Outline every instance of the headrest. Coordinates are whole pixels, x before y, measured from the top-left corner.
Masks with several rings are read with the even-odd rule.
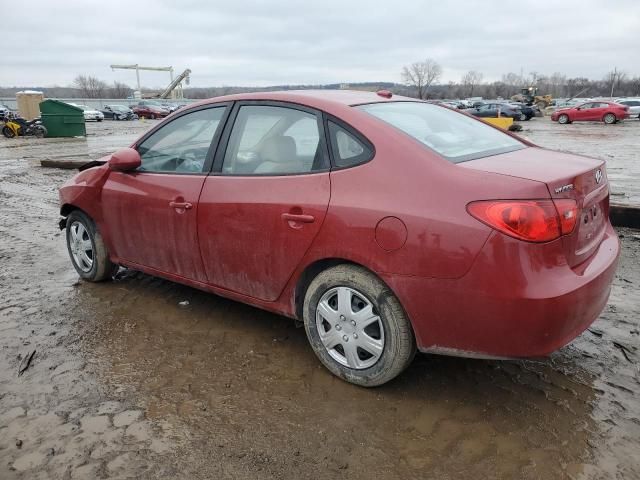
[[[289,136],[274,136],[265,140],[262,146],[260,153],[262,161],[266,162],[283,163],[289,163],[296,160],[296,145],[294,139]]]

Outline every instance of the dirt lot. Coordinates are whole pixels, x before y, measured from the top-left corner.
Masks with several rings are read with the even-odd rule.
[[[484,361],[420,355],[406,373],[390,384],[372,391],[350,386],[324,371],[307,345],[305,333],[287,319],[175,284],[130,271],[121,271],[114,283],[95,284],[81,283],[70,264],[58,226],[57,187],[74,172],[40,168],[35,160],[45,157],[96,157],[130,142],[152,122],[90,124],[87,140],[0,139],[0,455],[0,479],[139,478],[239,478],[322,479],[326,478],[553,479],[640,479],[640,313],[640,232],[620,229],[624,249],[609,305],[590,330],[545,361]],[[639,139],[640,123],[607,127],[611,135],[585,146],[594,135],[595,125],[550,126],[547,119],[536,119],[526,125],[526,135],[539,144],[608,156],[610,176],[630,200],[637,199],[628,182],[623,182],[629,151],[621,161],[617,154]],[[29,368],[18,377],[19,364],[35,349]]]

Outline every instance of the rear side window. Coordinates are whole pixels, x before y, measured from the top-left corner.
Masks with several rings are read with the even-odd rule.
[[[356,107],[374,116],[409,135],[454,164],[461,162],[522,149],[527,147],[523,143],[508,135],[490,126],[467,115],[436,105],[419,102],[387,102],[381,103],[361,105]]]
[[[373,149],[363,141],[357,138],[356,136],[334,122],[330,121],[328,122],[331,145],[334,161],[336,167],[349,167],[363,163],[371,159],[373,155]]]

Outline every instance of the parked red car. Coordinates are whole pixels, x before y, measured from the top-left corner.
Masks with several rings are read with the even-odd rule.
[[[397,376],[411,361],[416,350],[474,357],[525,357],[546,355],[571,341],[596,319],[607,302],[619,252],[619,241],[609,221],[609,186],[603,161],[538,148],[527,141],[448,108],[380,92],[302,91],[246,94],[214,98],[181,110],[143,135],[133,145],[88,166],[60,189],[62,223],[73,265],[81,277],[92,282],[110,279],[120,264],[304,321],[310,344],[321,361],[334,375],[363,386],[380,385]]]
[[[582,104],[575,107],[558,109],[551,116],[551,121],[557,121],[562,124],[567,124],[576,121],[602,121],[607,124],[613,124],[624,119],[629,118],[629,107],[612,102],[598,101],[593,101]]]
[[[148,102],[143,101],[138,104],[129,106],[134,114],[138,115],[139,118],[145,118],[150,119],[163,118],[169,115],[169,110],[164,108],[159,105],[155,105]]]

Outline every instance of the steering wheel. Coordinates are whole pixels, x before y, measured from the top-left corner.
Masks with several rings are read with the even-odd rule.
[[[204,164],[204,160],[200,160],[198,153],[201,153],[196,149],[190,149],[182,152],[176,159],[176,171],[185,171],[198,172],[202,171]]]

